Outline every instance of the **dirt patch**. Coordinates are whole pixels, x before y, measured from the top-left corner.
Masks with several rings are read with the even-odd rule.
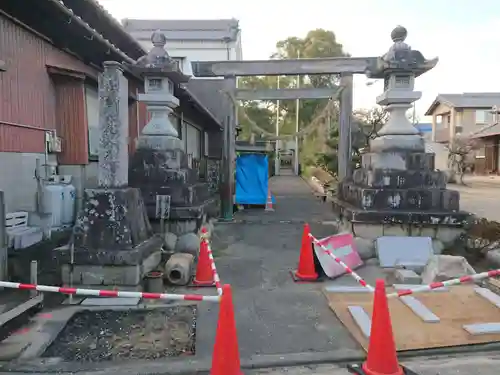
[[[42,357],[60,357],[67,361],[92,362],[108,361],[124,359],[149,360],[195,354],[196,306],[174,306],[169,308],[159,308],[151,310],[138,310],[116,311],[110,310],[92,311],[88,310],[75,314],[60,334],[44,353]]]

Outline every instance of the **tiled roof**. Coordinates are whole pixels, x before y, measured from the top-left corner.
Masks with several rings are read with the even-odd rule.
[[[147,38],[152,32],[159,29],[164,33],[168,40],[225,40],[232,41],[236,40],[239,32],[239,21],[235,19],[207,20],[152,20],[124,19],[122,23],[124,27],[130,34],[139,39]]]
[[[491,136],[498,135],[500,134],[500,126],[499,122],[494,124],[486,125],[480,130],[474,133],[473,136],[475,138],[482,138]]]
[[[222,92],[225,84],[224,80],[214,79],[190,79],[186,85],[185,85],[188,89],[214,116],[222,126],[224,126],[230,102],[228,98]]]

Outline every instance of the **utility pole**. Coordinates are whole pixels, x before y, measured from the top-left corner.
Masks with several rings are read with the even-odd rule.
[[[280,143],[279,139],[276,139],[275,154],[275,175],[278,176],[280,171],[279,149],[279,143]],[[275,130],[276,132],[276,136],[279,137],[279,120],[280,106],[280,102],[281,101],[277,100],[276,109],[276,126]],[[277,89],[281,88],[280,87],[280,76],[277,76]]]
[[[295,140],[294,164],[294,171],[295,175],[299,176],[299,137],[300,136],[296,135]],[[295,130],[297,134],[299,131],[299,123],[300,115],[299,117],[300,105],[300,99],[296,98],[296,128]],[[297,88],[300,88],[300,75],[297,75]],[[297,56],[298,59],[300,59],[300,51],[298,51]]]

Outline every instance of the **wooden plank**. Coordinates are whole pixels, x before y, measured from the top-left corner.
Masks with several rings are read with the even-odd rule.
[[[477,287],[476,286],[475,291],[479,296],[480,296],[484,298],[490,302],[498,308],[500,308],[500,296],[494,293],[490,290],[485,288]]]
[[[440,322],[440,318],[433,313],[429,309],[413,296],[404,296],[400,297],[401,301],[407,306],[418,316],[426,323],[436,323]]]
[[[494,322],[500,321],[499,309],[489,301],[477,294],[474,290],[475,285],[459,285],[452,288],[447,292],[422,292],[415,296],[419,301],[440,318],[440,322],[430,324],[425,322],[415,314],[409,313],[408,308],[399,298],[393,298],[388,301],[397,351],[415,350],[500,342],[500,334],[491,334],[471,335],[462,326],[467,325]],[[369,293],[331,293],[324,291],[330,307],[338,318],[359,344],[367,351],[369,340],[362,332],[349,311],[347,306],[361,306],[370,317],[373,311],[373,295]],[[388,293],[392,292],[392,288],[388,288]]]
[[[497,323],[484,323],[476,324],[464,325],[463,327],[466,331],[472,335],[498,334],[500,334],[500,322],[495,322]]]
[[[347,307],[354,320],[357,324],[358,326],[361,330],[365,337],[369,338],[370,337],[371,327],[371,319],[369,316],[361,306],[349,306]]]

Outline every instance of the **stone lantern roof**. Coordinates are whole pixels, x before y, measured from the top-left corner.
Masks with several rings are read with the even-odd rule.
[[[367,69],[366,75],[370,78],[384,78],[388,75],[400,72],[413,74],[416,77],[434,68],[438,62],[438,58],[427,60],[420,51],[414,50],[405,42],[407,35],[407,30],[402,26],[397,26],[391,33],[391,37],[393,44],[387,53],[377,59],[375,64]]]

